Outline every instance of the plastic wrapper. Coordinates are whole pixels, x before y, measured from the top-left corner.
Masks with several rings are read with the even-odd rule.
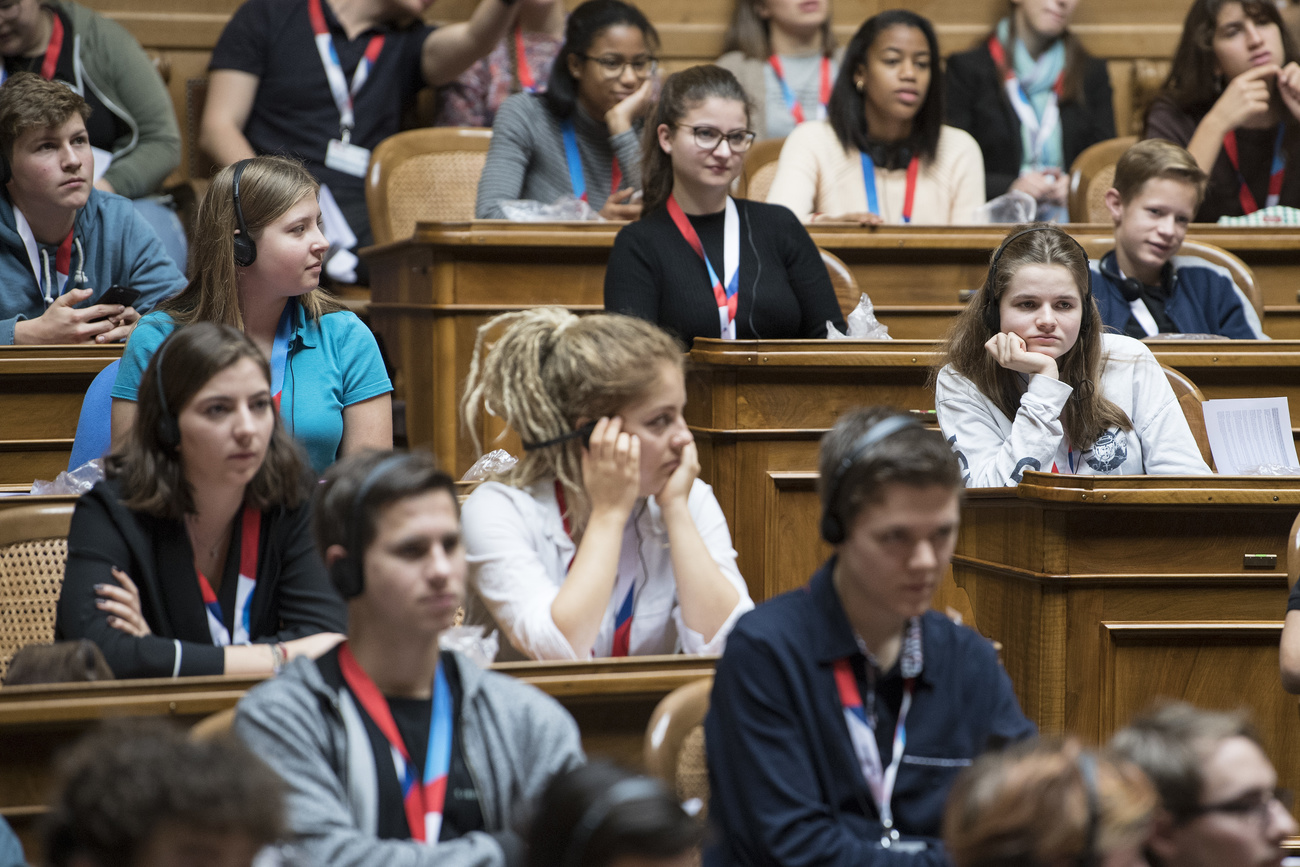
[[[441,633],[439,643],[442,648],[457,651],[467,656],[481,668],[487,668],[492,664],[499,650],[499,641],[498,634],[495,630],[485,636],[485,626],[462,626],[449,627]]]
[[[1038,211],[1038,205],[1034,198],[1018,190],[1011,190],[1006,193],[993,199],[974,209],[971,221],[981,224],[1018,224],[1034,221]]]
[[[462,477],[462,481],[482,481],[497,475],[505,473],[519,462],[516,458],[503,449],[495,449],[479,458],[466,472]]]
[[[827,320],[827,339],[891,339],[887,328],[875,317],[873,304],[866,293],[862,293],[858,304],[847,318],[848,334],[839,332],[831,322]]]
[[[102,459],[94,459],[73,470],[60,472],[53,481],[35,480],[29,493],[33,495],[80,495],[89,491],[96,484],[105,478]]]
[[[1243,475],[1291,476],[1300,476],[1300,466],[1289,466],[1277,464],[1266,464],[1241,471]]]
[[[550,204],[534,200],[502,200],[500,204],[506,218],[512,221],[525,222],[580,221],[599,221],[603,219],[587,202],[567,194]]]

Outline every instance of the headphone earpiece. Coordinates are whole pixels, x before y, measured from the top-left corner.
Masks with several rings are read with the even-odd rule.
[[[881,142],[868,139],[866,146],[866,150],[874,164],[884,170],[893,170],[905,167],[912,158],[913,150],[910,140],[905,140],[901,142]]]
[[[1140,299],[1142,291],[1142,284],[1136,279],[1124,276],[1117,268],[1116,254],[1112,251],[1101,258],[1099,265],[1100,272],[1118,287],[1126,302],[1131,303]]]
[[[247,267],[254,263],[257,257],[257,250],[256,245],[247,228],[242,210],[240,196],[240,181],[243,173],[250,159],[244,159],[235,164],[233,172],[232,189],[233,207],[238,231],[233,240],[233,256],[235,264],[240,267]]]
[[[405,461],[408,456],[404,454],[394,454],[380,461],[373,467],[360,484],[353,498],[348,515],[348,540],[345,554],[329,566],[331,581],[345,601],[361,595],[364,590],[363,548],[361,534],[362,521],[361,510],[364,500],[381,477],[392,468]]]
[[[847,535],[847,529],[839,514],[839,504],[840,488],[849,470],[864,457],[867,451],[881,441],[902,430],[910,428],[921,428],[920,424],[907,415],[892,415],[872,425],[862,436],[857,439],[836,468],[829,483],[822,517],[820,523],[820,532],[825,541],[833,545],[843,542]]]
[[[160,443],[169,451],[175,450],[180,444],[180,435],[178,418],[171,412],[165,393],[163,383],[163,373],[166,350],[171,339],[170,335],[159,347],[155,355],[154,362],[156,374],[156,388],[160,411],[157,432]]]

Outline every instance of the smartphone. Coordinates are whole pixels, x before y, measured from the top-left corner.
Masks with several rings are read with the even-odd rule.
[[[95,304],[119,304],[123,306],[132,306],[141,294],[140,290],[114,284],[103,296],[93,302]]]

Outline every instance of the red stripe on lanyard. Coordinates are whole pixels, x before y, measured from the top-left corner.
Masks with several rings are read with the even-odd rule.
[[[330,81],[331,90],[341,115],[352,112],[352,97],[368,77],[368,68],[374,65],[381,53],[385,40],[384,34],[376,34],[370,39],[364,52],[363,59],[354,71],[352,82],[346,82],[340,67],[336,48],[332,47],[328,54],[321,48],[321,59]],[[332,40],[324,14],[321,0],[309,0],[309,16],[314,33],[317,37],[328,36]],[[336,85],[330,70],[336,70],[339,79],[345,82],[343,93],[334,92]],[[351,126],[346,124],[346,131],[350,133]]]
[[[47,48],[40,72],[41,77],[47,80],[52,80],[56,71],[62,48],[64,33],[64,28],[60,16],[54,12],[53,17],[51,38]]]
[[[1232,130],[1226,134],[1223,143],[1223,148],[1239,180],[1239,201],[1243,209],[1243,214],[1249,214],[1259,210],[1258,204],[1247,184],[1239,166],[1239,152],[1236,131]],[[1279,198],[1285,174],[1285,158],[1282,150],[1284,137],[1285,125],[1279,125],[1274,151],[1269,180],[1267,206],[1273,206]]]
[[[70,231],[67,237],[59,245],[56,252],[55,262],[56,272],[66,278],[71,274],[70,264],[73,241],[74,230]]]
[[[347,686],[392,747],[404,761],[411,780],[409,789],[403,792],[405,812],[412,838],[427,843],[437,843],[426,839],[426,816],[436,813],[441,816],[445,802],[447,769],[433,769],[434,780],[425,780],[414,765],[394,720],[388,702],[370,677],[356,660],[347,642],[341,645],[338,657],[341,671]],[[441,761],[443,757],[433,758],[435,732],[439,726],[439,713],[449,718],[451,709],[437,702],[441,688],[435,688],[429,745],[430,761]],[[440,669],[437,678],[440,686],[442,678]],[[440,720],[445,725],[447,720]]]
[[[907,168],[905,194],[902,217],[904,223],[911,223],[915,194],[919,170],[919,157],[913,156],[910,160]]]
[[[516,56],[516,67],[517,77],[522,89],[528,92],[535,92],[536,88],[535,80],[526,56],[525,43],[521,24],[515,26],[514,37]]]
[[[866,708],[849,657],[833,661],[833,671],[839,696],[855,755],[859,760],[864,777],[875,801],[885,833],[881,843],[886,849],[900,836],[894,827],[891,801],[903,755],[906,748],[906,721],[911,708],[915,684],[915,678],[905,678],[904,693],[894,733],[891,761],[888,767],[884,766],[873,728],[868,721],[872,716]]]
[[[683,238],[705,264],[713,282],[712,290],[718,307],[727,309],[730,320],[734,321],[738,307],[738,292],[733,293],[729,298],[722,283],[722,278],[717,275],[707,257],[698,234],[676,201],[674,196],[670,194],[667,203],[668,212]]]
[[[244,506],[241,517],[240,569],[238,574],[246,577],[254,583],[257,577],[257,565],[259,556],[261,512],[251,506]],[[196,560],[194,566],[202,598],[205,605],[219,624],[224,628],[224,617],[216,594],[208,579],[200,569]],[[237,610],[235,626],[238,630],[238,622],[243,613]],[[226,641],[230,641],[232,633],[226,632]],[[221,644],[213,634],[214,644]],[[248,597],[251,606],[251,590]],[[212,631],[217,628],[210,624]]]
[[[769,58],[769,62],[776,76],[789,110],[796,123],[800,124],[806,121],[802,105],[798,101],[793,90],[786,81],[782,64],[778,55],[774,53]],[[820,63],[819,94],[818,100],[824,116],[829,103],[832,85],[831,64],[829,57],[823,56]]]
[[[996,35],[991,35],[987,43],[987,49],[1004,80],[1012,80],[1017,77],[1007,61],[1005,51],[1000,41]],[[1063,94],[1064,71],[1062,71],[1053,85],[1053,89],[1059,100]]]
[[[622,181],[622,174],[620,165],[616,156],[612,161],[611,184],[610,188],[611,192],[611,196],[615,193],[619,191]]]

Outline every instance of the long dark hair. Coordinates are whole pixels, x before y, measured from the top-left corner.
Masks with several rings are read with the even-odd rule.
[[[643,131],[642,152],[643,216],[665,205],[673,189],[673,172],[671,156],[663,150],[658,141],[658,127],[666,124],[670,129],[695,106],[712,97],[737,101],[745,106],[747,127],[751,121],[752,109],[746,92],[731,72],[716,65],[707,64],[691,67],[670,75],[663,85],[660,97],[652,111]]]
[[[106,476],[120,480],[122,499],[127,508],[164,518],[179,519],[194,510],[192,486],[186,479],[177,449],[164,442],[161,423],[165,413],[175,419],[198,391],[215,375],[247,357],[255,362],[269,384],[271,380],[269,363],[252,341],[241,331],[230,326],[203,322],[176,329],[155,351],[140,380],[137,398],[137,415],[124,449],[109,456],[105,465]],[[274,506],[297,507],[308,493],[304,459],[276,413],[273,409],[274,427],[261,467],[246,487],[245,502],[261,510]],[[160,376],[165,410],[158,390]],[[159,357],[164,358],[164,369],[159,373]]]
[[[1169,75],[1162,86],[1161,93],[1182,110],[1199,117],[1209,110],[1223,91],[1222,76],[1214,71],[1218,64],[1213,45],[1219,11],[1228,3],[1240,3],[1244,14],[1260,24],[1274,24],[1279,28],[1284,55],[1281,65],[1298,60],[1296,45],[1274,4],[1265,0],[1194,0],[1188,11]]]
[[[921,106],[913,121],[912,130],[907,143],[913,153],[923,159],[932,158],[936,152],[944,115],[941,59],[937,37],[932,24],[924,17],[908,10],[896,9],[880,13],[866,20],[848,44],[833,88],[828,107],[829,122],[842,146],[867,151],[871,132],[867,127],[863,94],[856,89],[855,80],[859,69],[865,65],[868,51],[880,33],[892,27],[902,25],[920,30],[925,35],[931,59],[930,82]]]
[[[1065,267],[1073,279],[1081,297],[1081,325],[1074,346],[1057,360],[1060,380],[1073,388],[1073,395],[1060,414],[1062,425],[1073,446],[1084,450],[1091,448],[1097,437],[1112,426],[1131,431],[1132,423],[1123,409],[1099,392],[1104,362],[1101,337],[1104,326],[1091,291],[1088,258],[1075,240],[1058,228],[1041,223],[1014,227],[1007,237],[1028,229],[1034,229],[1003,245],[995,273],[992,266],[983,286],[955,321],[947,337],[943,356],[932,373],[932,379],[946,363],[973,383],[1009,420],[1014,418],[1020,405],[1022,388],[1019,374],[1001,366],[985,349],[985,343],[1000,331],[1000,302],[1015,274],[1026,265],[1057,265]]]
[[[656,29],[638,8],[621,0],[587,0],[569,14],[565,29],[565,41],[551,68],[547,91],[540,96],[555,115],[563,118],[572,115],[577,103],[578,85],[569,68],[569,56],[577,56],[580,60],[587,54],[593,41],[604,31],[611,27],[623,25],[639,29],[650,52],[657,52],[660,43]]]

